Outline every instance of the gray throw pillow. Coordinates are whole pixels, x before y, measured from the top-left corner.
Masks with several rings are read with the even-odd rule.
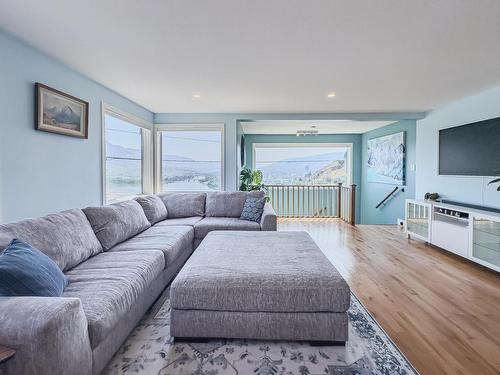
[[[248,195],[246,199],[240,219],[256,222],[260,222],[263,212],[265,204],[265,197],[259,198]]]
[[[168,218],[178,218],[198,216],[205,216],[205,207],[206,193],[162,193],[158,195],[165,205],[168,212]]]
[[[162,200],[158,196],[154,195],[149,195],[145,196],[140,196],[135,199],[141,206],[144,212],[146,217],[151,224],[152,225],[167,218],[168,214],[166,207]]]
[[[105,206],[95,207],[88,207],[83,210],[89,221],[93,230],[105,251],[108,250],[115,245],[124,241],[147,229],[152,225],[148,221],[140,204],[133,200],[129,201],[121,202]]]
[[[80,209],[69,210],[33,219],[27,219],[13,223],[0,225],[0,251],[7,247],[14,238],[21,240],[27,243],[41,251],[55,261],[61,270],[66,271],[78,265],[91,257],[100,253],[103,249],[90,224],[84,212]]]

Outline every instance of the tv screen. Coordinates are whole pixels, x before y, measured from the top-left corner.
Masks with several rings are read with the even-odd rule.
[[[500,172],[500,118],[496,118],[465,125],[439,130],[439,175],[488,176],[497,176]]]

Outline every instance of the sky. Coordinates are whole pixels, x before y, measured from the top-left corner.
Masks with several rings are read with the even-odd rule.
[[[162,131],[162,151],[163,155],[176,155],[202,161],[221,161],[221,133],[218,131]],[[346,148],[340,147],[324,146],[319,145],[304,147],[297,146],[285,147],[263,147],[257,148],[256,160],[263,161],[275,161],[326,154],[334,152],[345,152]],[[106,137],[108,142],[128,148],[140,150],[141,146],[140,128],[110,115],[106,115],[106,128],[107,132]]]
[[[128,148],[139,150],[141,149],[141,144],[140,127],[131,124],[109,115],[105,115],[106,133],[106,141],[112,144],[119,145],[123,147]]]
[[[265,161],[276,161],[288,159],[293,158],[298,158],[326,154],[336,152],[345,152],[346,148],[342,147],[322,146],[320,144],[310,147],[301,147],[297,146],[285,147],[260,147],[256,148],[256,160],[260,162]]]
[[[210,160],[221,161],[221,135],[220,131],[162,131],[162,151],[163,155],[175,155],[203,161]],[[134,125],[110,115],[106,115],[105,119],[106,123],[106,141],[112,144],[119,145],[126,148],[140,150],[141,146],[140,127]]]
[[[196,160],[209,161],[221,161],[221,131],[162,131],[162,155],[174,155],[186,157]]]

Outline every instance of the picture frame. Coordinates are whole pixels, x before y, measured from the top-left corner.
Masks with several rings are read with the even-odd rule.
[[[406,182],[406,134],[404,131],[370,139],[367,142],[368,149],[367,168],[367,181],[371,183],[388,184],[393,185],[404,186]]]
[[[38,82],[35,85],[35,129],[41,131],[76,137],[86,139],[88,139],[88,121],[89,103],[83,100]]]

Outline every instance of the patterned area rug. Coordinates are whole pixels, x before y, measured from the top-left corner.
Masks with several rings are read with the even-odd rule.
[[[349,340],[345,347],[312,346],[304,342],[272,342],[245,340],[234,340],[212,341],[205,343],[182,343],[172,344],[169,332],[169,309],[168,288],[157,303],[143,319],[102,373],[107,375],[126,374],[163,375],[176,374],[217,375],[249,374],[260,375],[317,375],[418,374],[412,366],[364,307],[354,294],[351,294],[351,306],[349,312]]]

